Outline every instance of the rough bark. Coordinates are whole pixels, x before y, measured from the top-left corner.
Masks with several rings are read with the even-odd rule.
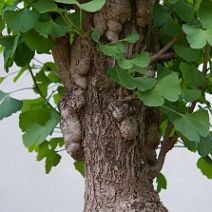
[[[139,212],[143,211],[150,212],[164,212],[168,210],[161,203],[158,194],[154,191],[152,183],[156,173],[152,172],[157,160],[155,151],[159,144],[159,133],[158,128],[160,115],[158,109],[148,108],[143,105],[140,101],[130,98],[131,92],[124,89],[113,83],[106,75],[106,70],[114,64],[114,60],[105,56],[101,53],[97,52],[95,45],[89,36],[85,37],[78,37],[73,45],[70,46],[66,37],[60,38],[55,41],[55,47],[53,50],[53,56],[60,72],[61,78],[65,86],[66,90],[60,104],[61,114],[61,128],[64,134],[65,146],[69,154],[76,160],[84,160],[85,164],[85,201],[84,212]],[[86,21],[86,26],[93,25],[101,30],[103,42],[108,42],[115,41],[125,36],[135,29],[140,32],[141,38],[135,45],[126,45],[126,57],[130,58],[134,53],[144,51],[142,50],[154,51],[156,46],[151,37],[149,24],[151,19],[151,9],[154,1],[142,0],[133,1],[125,0],[108,0],[106,4],[101,11],[89,17]],[[154,69],[151,65],[150,70]]]

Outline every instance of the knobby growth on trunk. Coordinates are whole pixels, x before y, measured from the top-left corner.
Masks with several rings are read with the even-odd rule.
[[[93,211],[112,212],[124,211],[129,212],[151,211],[164,212],[168,210],[161,204],[158,194],[154,191],[152,183],[162,167],[163,160],[167,151],[167,147],[158,161],[155,151],[160,143],[159,128],[160,111],[156,108],[150,108],[143,105],[141,101],[132,97],[132,92],[119,86],[111,81],[107,76],[106,71],[115,64],[114,59],[105,55],[98,51],[95,44],[90,35],[85,36],[80,36],[75,40],[74,44],[70,45],[68,38],[64,36],[55,40],[55,46],[53,50],[53,57],[59,69],[62,81],[65,87],[65,93],[61,100],[60,108],[61,112],[61,127],[64,137],[66,150],[74,159],[84,161],[85,165],[85,202],[84,211],[89,212]],[[101,39],[103,43],[114,42],[127,36],[136,29],[139,32],[140,38],[136,44],[125,44],[125,56],[129,59],[136,53],[148,51],[152,54],[158,51],[158,46],[157,31],[152,29],[151,24],[153,0],[108,0],[105,6],[98,12],[94,14],[86,14],[83,23],[84,30],[88,30],[92,27],[99,29],[101,33]],[[148,76],[154,76],[154,61],[160,59],[160,56],[155,58],[149,67]]]

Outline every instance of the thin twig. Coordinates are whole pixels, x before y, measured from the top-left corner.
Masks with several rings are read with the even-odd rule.
[[[33,81],[34,85],[37,90],[37,91],[42,98],[46,101],[46,99],[44,95],[42,93],[40,89],[38,84],[37,83],[32,71],[32,69],[30,65],[28,65],[28,68]],[[47,105],[58,114],[60,114],[49,102],[48,100]]]
[[[32,90],[34,88],[32,87],[25,87],[27,88],[23,88],[12,91],[8,92],[11,94],[22,91],[28,90]]]

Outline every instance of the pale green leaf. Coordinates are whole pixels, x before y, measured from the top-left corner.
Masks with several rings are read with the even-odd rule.
[[[177,131],[178,131],[185,137],[189,140],[192,141],[199,142],[200,140],[200,136],[205,137],[209,134],[209,119],[208,112],[202,109],[199,109],[199,110],[191,114],[183,114],[181,115],[182,117],[175,120],[174,121],[174,125]]]
[[[143,92],[139,92],[139,98],[143,101],[145,105],[152,106],[160,106],[164,104],[164,99],[166,99],[171,102],[174,102],[178,100],[179,96],[181,93],[180,82],[178,77],[176,73],[174,72],[173,72],[170,74],[165,76],[159,80],[157,82],[155,86],[152,90]]]
[[[135,31],[136,32],[132,32],[129,36],[124,39],[124,41],[127,41],[129,43],[136,43],[139,39],[140,38],[139,34]]]

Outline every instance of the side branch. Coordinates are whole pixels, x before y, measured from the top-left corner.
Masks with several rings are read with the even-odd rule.
[[[179,33],[166,45],[159,51],[157,53],[152,56],[151,57],[151,63],[154,63],[162,59],[160,58],[163,58],[164,54],[167,53],[167,52],[173,45],[179,41],[184,34],[184,32],[181,32]]]

